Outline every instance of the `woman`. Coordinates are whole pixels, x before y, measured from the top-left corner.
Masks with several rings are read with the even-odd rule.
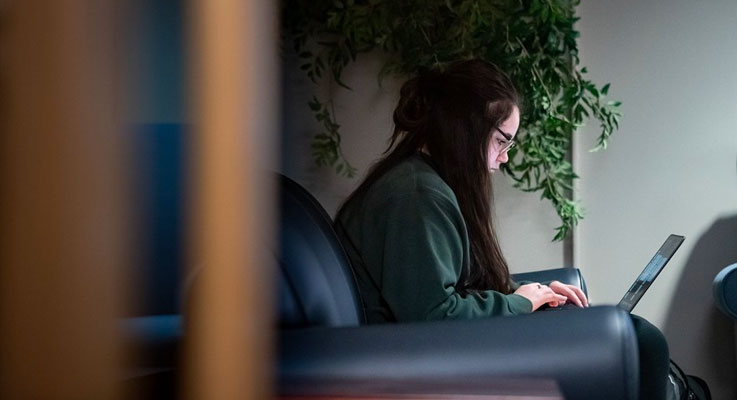
[[[365,180],[350,196],[338,212],[335,227],[353,265],[369,323],[446,319],[464,319],[524,314],[532,312],[544,305],[556,306],[568,302],[584,308],[589,304],[581,289],[555,281],[546,285],[537,282],[520,284],[512,281],[493,226],[491,201],[491,174],[508,160],[507,152],[513,146],[520,119],[520,99],[508,77],[494,65],[478,60],[455,62],[443,71],[431,71],[406,82],[401,89],[401,96],[393,117],[395,126],[387,154],[374,165]],[[642,389],[641,398],[660,399],[665,397],[665,381],[668,369],[668,349],[662,334],[643,319],[633,318],[641,352]]]

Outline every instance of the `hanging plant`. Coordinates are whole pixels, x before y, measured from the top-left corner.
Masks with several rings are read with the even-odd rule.
[[[515,180],[515,186],[524,191],[541,193],[541,198],[551,201],[561,219],[554,240],[564,239],[583,216],[581,204],[572,199],[572,181],[577,178],[568,159],[574,133],[588,117],[597,120],[601,127],[597,145],[592,151],[605,149],[610,136],[618,127],[620,102],[605,101],[610,84],[598,87],[584,77],[587,68],[579,68],[575,9],[579,0],[283,0],[282,19],[284,38],[290,40],[301,62],[300,67],[313,82],[319,83],[326,79],[350,90],[341,79],[343,69],[357,58],[357,54],[378,50],[386,55],[378,75],[379,81],[388,74],[407,77],[434,67],[442,67],[458,59],[478,58],[495,63],[509,74],[524,98],[524,113],[518,136],[519,145],[510,151],[510,161],[503,170]],[[308,104],[323,128],[312,141],[313,156],[317,164],[330,166],[343,176],[352,177],[357,171],[341,153],[340,126],[335,118],[332,99],[314,96]]]

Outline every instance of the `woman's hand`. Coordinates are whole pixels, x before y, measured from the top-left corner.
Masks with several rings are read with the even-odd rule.
[[[588,301],[585,295],[582,290],[575,286],[571,285],[564,284],[558,281],[554,281],[549,284],[550,289],[554,292],[560,295],[566,296],[569,302],[573,303],[579,307],[588,307]]]
[[[532,310],[533,312],[546,303],[553,308],[566,303],[567,296],[555,293],[551,287],[537,283],[521,285],[514,293],[528,299],[533,305]]]

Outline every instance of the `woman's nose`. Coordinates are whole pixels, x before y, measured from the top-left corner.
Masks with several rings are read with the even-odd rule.
[[[508,160],[508,155],[506,151],[502,152],[498,155],[497,160],[500,164],[502,163],[506,163]]]

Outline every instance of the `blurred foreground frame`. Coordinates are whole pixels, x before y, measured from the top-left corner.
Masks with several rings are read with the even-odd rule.
[[[130,181],[133,143],[124,128],[126,101],[135,101],[135,93],[123,93],[130,88],[120,51],[132,37],[120,36],[134,5],[112,0],[68,0],[37,2],[10,0],[0,3],[2,57],[0,61],[0,217],[0,398],[110,399],[123,397],[120,386],[125,358],[117,320],[129,299],[138,295],[136,288],[127,285],[132,264],[136,262],[132,194],[137,183]],[[208,235],[195,235],[194,260],[210,262],[204,273],[204,295],[193,301],[193,307],[210,307],[210,317],[195,312],[189,322],[195,329],[213,321],[210,332],[193,335],[185,355],[190,360],[186,384],[188,398],[266,398],[271,390],[271,324],[262,311],[269,309],[270,265],[255,262],[255,238],[238,232],[268,233],[270,211],[258,208],[271,202],[255,173],[266,166],[257,164],[268,150],[255,143],[257,134],[275,138],[276,114],[275,99],[264,100],[264,93],[278,93],[273,67],[276,63],[276,7],[271,1],[223,1],[187,0],[189,36],[199,77],[189,84],[198,101],[192,103],[197,151],[189,157],[200,201],[191,211],[190,219],[215,223],[203,226]],[[219,208],[211,198],[236,192],[234,208]],[[210,282],[228,282],[215,290],[207,290]],[[227,252],[237,246],[239,256]],[[240,329],[220,329],[238,325]]]
[[[114,0],[97,1],[4,1],[0,7],[2,56],[0,72],[0,131],[0,185],[2,192],[0,204],[0,312],[0,397],[7,399],[40,398],[113,398],[121,359],[114,319],[123,298],[121,273],[128,263],[127,220],[129,210],[125,163],[127,144],[120,128],[117,113],[116,46],[117,6]]]

